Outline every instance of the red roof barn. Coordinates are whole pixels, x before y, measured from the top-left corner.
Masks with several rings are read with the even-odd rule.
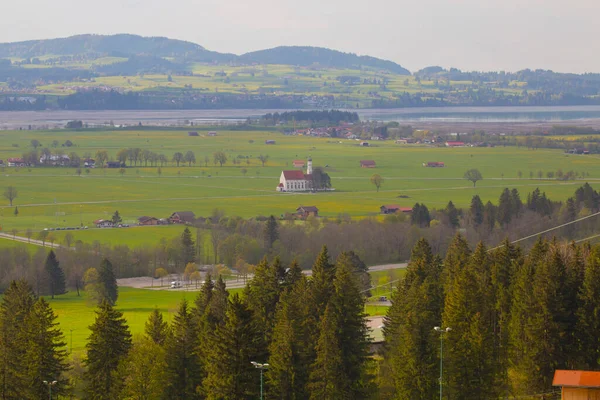
[[[600,372],[596,371],[564,370],[556,370],[553,381],[553,386],[561,386],[561,398],[564,400],[596,400],[600,399]]]

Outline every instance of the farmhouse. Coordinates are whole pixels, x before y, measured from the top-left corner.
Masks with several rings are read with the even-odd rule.
[[[25,165],[25,163],[23,159],[21,158],[8,158],[7,162],[9,167],[24,167]]]
[[[318,208],[315,206],[301,206],[296,209],[296,213],[300,218],[305,219],[309,217],[310,216],[318,217]]]
[[[436,168],[441,168],[445,167],[445,166],[444,162],[428,162],[425,164],[426,163],[422,164],[427,167]]]
[[[194,213],[190,211],[184,211],[180,212],[175,212],[168,218],[170,223],[173,224],[190,224],[194,221],[195,217]]]
[[[413,208],[409,207],[402,207],[398,205],[381,205],[380,210],[381,214],[394,214],[399,212],[404,213],[411,213]]]
[[[107,228],[114,227],[114,223],[110,220],[99,219],[93,222],[95,224],[97,228]]]
[[[159,224],[159,220],[157,218],[148,216],[143,216],[138,218],[138,224],[141,226],[148,226],[157,225]]]
[[[461,141],[447,141],[445,145],[448,147],[464,147],[465,145],[465,143]]]
[[[109,168],[121,168],[122,166],[121,162],[117,161],[109,161],[106,163],[106,167]]]
[[[564,370],[556,370],[554,375],[553,386],[561,386],[561,400],[596,400],[600,399],[600,372],[594,371]]]
[[[413,138],[400,138],[395,141],[396,144],[410,144],[415,143],[415,139]]]
[[[89,168],[95,168],[95,160],[93,159],[85,159],[83,162],[84,167]]]
[[[266,139],[265,144],[270,145],[274,145],[276,143],[275,140],[267,140]]]
[[[360,146],[364,147],[368,147],[369,145],[369,143],[367,142],[362,142],[361,141]]]
[[[293,162],[292,163],[294,168],[303,168],[305,166],[305,162],[302,160],[293,160]]]
[[[295,192],[308,191],[312,189],[312,159],[310,156],[307,161],[307,169],[306,174],[302,171],[294,170],[282,171],[279,184],[276,190],[280,192]]]
[[[361,168],[375,168],[376,166],[376,164],[374,160],[361,160],[360,163]]]
[[[64,166],[69,164],[70,160],[69,156],[63,155],[42,155],[39,160],[40,164],[58,165]]]

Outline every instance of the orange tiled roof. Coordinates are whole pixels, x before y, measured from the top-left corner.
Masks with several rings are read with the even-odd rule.
[[[553,381],[553,386],[582,387],[600,387],[600,372],[596,371],[565,370],[556,370]]]

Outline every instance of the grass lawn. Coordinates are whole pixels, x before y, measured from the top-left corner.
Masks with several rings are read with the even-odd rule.
[[[503,187],[518,188],[523,199],[538,186],[553,200],[567,200],[582,183],[600,179],[600,158],[594,155],[583,156],[565,155],[559,150],[530,150],[512,147],[480,148],[444,148],[398,145],[390,141],[372,142],[372,147],[359,147],[356,141],[283,135],[275,132],[219,131],[217,137],[187,137],[187,131],[102,131],[88,130],[84,131],[0,131],[0,159],[19,156],[30,149],[30,141],[37,138],[45,147],[56,139],[60,144],[70,139],[76,146],[64,152],[76,151],[80,155],[106,149],[113,158],[120,148],[137,147],[164,154],[170,159],[175,152],[194,151],[197,162],[194,166],[164,166],[159,176],[157,167],[140,166],[128,168],[121,175],[117,169],[91,169],[78,177],[74,168],[49,167],[0,169],[0,188],[11,185],[19,189],[13,207],[6,205],[0,207],[0,225],[5,233],[17,230],[22,237],[28,228],[37,231],[47,228],[84,226],[93,227],[93,220],[109,217],[118,209],[125,223],[135,223],[142,214],[164,219],[176,211],[194,211],[197,216],[208,216],[216,206],[230,216],[254,217],[260,215],[280,215],[293,211],[300,205],[316,205],[322,217],[335,217],[343,213],[358,218],[378,216],[381,204],[412,206],[417,202],[424,203],[430,208],[444,208],[450,199],[458,207],[468,207],[473,195],[478,194],[485,203],[489,200],[496,203]],[[315,166],[324,166],[336,191],[316,194],[274,192],[282,169],[292,169],[292,159],[305,159],[311,155]],[[76,240],[106,243],[117,242],[132,245],[155,243],[162,237],[172,238],[180,234],[180,229],[171,227],[141,227],[119,231],[115,229],[78,231],[69,231]],[[530,174],[559,170],[590,174],[583,180],[567,181],[529,179]],[[463,179],[464,172],[472,168],[480,169],[484,179],[475,186]],[[229,160],[222,168],[212,163],[212,154],[217,151],[225,152]],[[380,174],[385,180],[379,193],[369,181],[373,173]],[[444,161],[446,168],[426,168],[421,165],[429,161]],[[377,168],[360,168],[359,160],[375,160]],[[270,156],[264,168],[258,160],[260,154]],[[51,233],[59,243],[66,233],[59,231]],[[276,145],[266,145],[264,140],[276,140]],[[239,165],[232,165],[233,158],[241,161]]]

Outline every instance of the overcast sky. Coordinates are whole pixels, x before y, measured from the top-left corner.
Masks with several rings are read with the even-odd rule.
[[[514,71],[525,68],[540,68],[563,72],[600,72],[600,2],[595,0],[294,0],[54,0],[0,0],[3,18],[0,28],[0,42],[60,37],[86,33],[112,34],[117,33],[130,33],[148,36],[163,36],[195,42],[211,50],[236,54],[283,45],[302,45],[319,46],[392,60],[413,71],[432,65],[470,70],[499,70]]]

